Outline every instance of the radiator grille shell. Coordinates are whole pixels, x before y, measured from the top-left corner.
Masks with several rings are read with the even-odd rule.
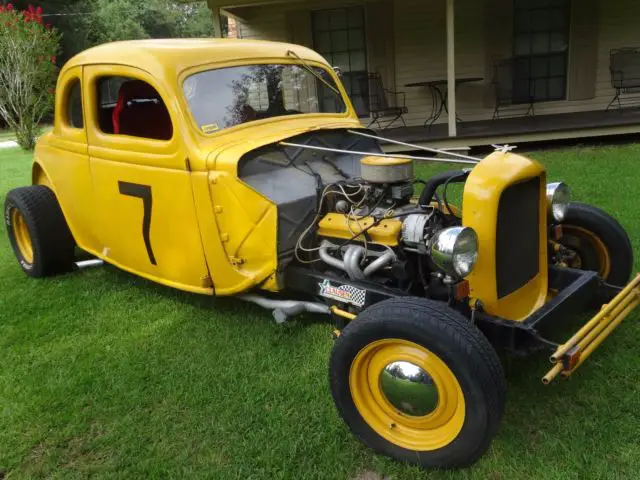
[[[501,196],[498,211],[496,238],[496,271],[497,295],[499,299],[503,298],[518,290],[537,276],[540,271],[540,183],[540,177],[536,177],[512,185],[505,189]]]

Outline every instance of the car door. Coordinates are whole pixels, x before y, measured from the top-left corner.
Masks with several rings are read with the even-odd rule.
[[[87,94],[87,112],[89,155],[96,202],[96,230],[101,246],[101,257],[121,268],[170,286],[199,293],[213,293],[204,256],[195,209],[187,154],[176,127],[177,112],[173,111],[162,83],[144,71],[131,67],[96,65],[85,67],[84,77]]]

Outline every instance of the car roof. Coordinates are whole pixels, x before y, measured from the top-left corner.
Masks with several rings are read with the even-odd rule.
[[[63,70],[79,66],[102,64],[113,64],[137,67],[157,76],[170,71],[177,74],[186,69],[206,64],[230,62],[268,58],[291,58],[287,52],[292,51],[305,60],[327,63],[319,54],[305,47],[286,43],[239,39],[150,39],[107,43],[84,51],[74,57],[64,66]]]

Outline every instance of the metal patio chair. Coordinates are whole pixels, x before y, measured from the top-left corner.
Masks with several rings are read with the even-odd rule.
[[[622,107],[621,97],[625,94],[634,93],[640,93],[640,49],[636,48],[621,48],[610,51],[610,61],[611,83],[615,91],[615,95],[607,107],[607,112],[616,105],[619,111]],[[636,98],[631,101],[636,104],[640,104],[640,98]],[[630,103],[624,102],[628,105]]]
[[[377,124],[380,130],[385,130],[399,120],[406,126],[404,115],[409,112],[406,103],[406,94],[403,92],[392,91],[384,87],[381,75],[378,73],[370,73],[359,78],[362,92],[368,92],[368,105],[372,120],[368,126],[370,127]]]
[[[500,112],[502,108],[509,107],[516,104],[528,105],[528,108],[524,116],[535,116],[534,96],[529,88],[528,92],[515,92],[515,59],[502,60],[494,63],[493,70],[493,86],[495,98],[495,106],[493,120],[501,119]],[[512,114],[508,117],[520,116]]]

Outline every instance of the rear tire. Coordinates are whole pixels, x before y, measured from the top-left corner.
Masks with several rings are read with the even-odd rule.
[[[25,273],[31,277],[40,278],[71,272],[74,266],[75,243],[55,195],[52,190],[45,186],[32,186],[15,189],[9,192],[5,200],[4,215],[8,235],[16,257]]]
[[[617,286],[623,286],[627,284],[631,275],[633,267],[633,249],[629,238],[625,230],[615,219],[605,212],[595,207],[580,203],[571,203],[565,219],[562,224],[563,235],[559,243],[577,254],[574,264],[570,263],[569,266],[585,270],[597,271],[607,283]]]
[[[471,465],[484,454],[497,432],[506,401],[506,386],[503,371],[496,353],[481,332],[459,313],[443,304],[431,300],[415,298],[399,298],[382,302],[367,309],[345,328],[336,342],[331,356],[329,369],[332,394],[339,413],[354,434],[364,443],[376,451],[400,461],[419,465],[425,468],[456,468]],[[387,386],[388,372],[397,372],[399,367],[392,389]],[[419,381],[412,383],[406,373],[413,371]]]

